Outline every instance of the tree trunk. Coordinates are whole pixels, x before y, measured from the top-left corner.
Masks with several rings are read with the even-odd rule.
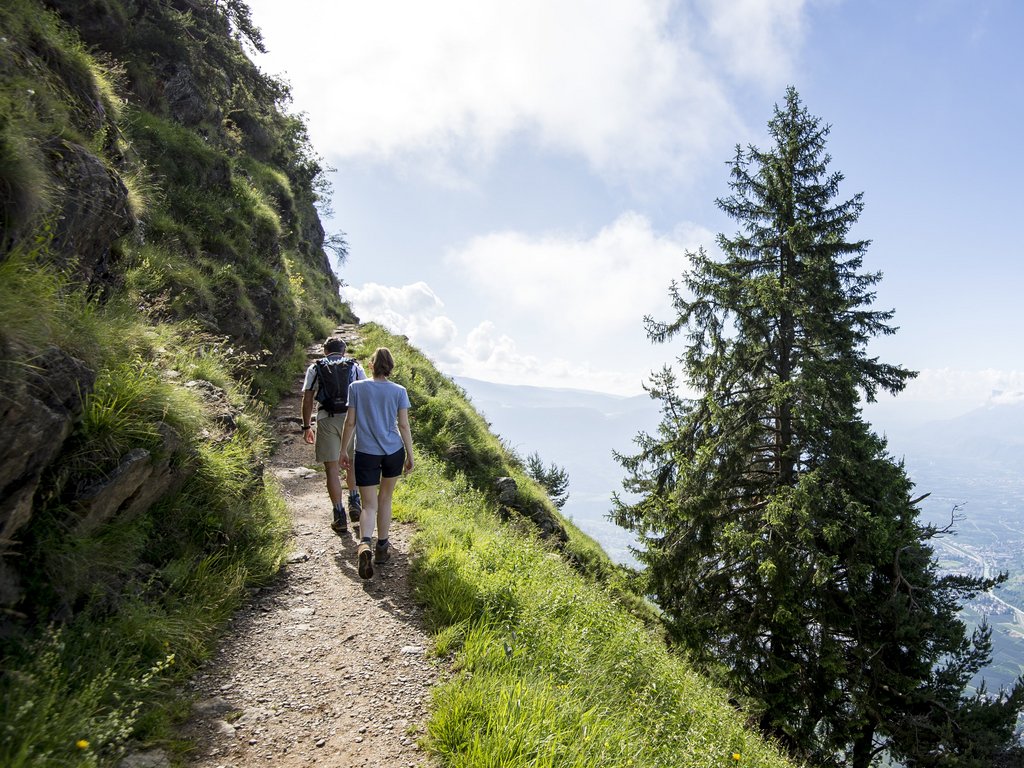
[[[875,726],[870,723],[866,723],[853,744],[851,768],[869,768],[871,762],[872,756],[873,737]]]

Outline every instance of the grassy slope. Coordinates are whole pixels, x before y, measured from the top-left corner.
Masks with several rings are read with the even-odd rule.
[[[539,541],[530,523],[517,518],[502,524],[489,488],[491,477],[509,473],[528,486],[515,457],[507,454],[460,392],[402,339],[371,326],[357,354],[364,358],[377,346],[388,346],[398,358],[394,379],[410,388],[413,425],[419,468],[398,486],[396,515],[415,521],[421,530],[414,543],[414,581],[437,642],[436,653],[454,657],[456,674],[435,692],[426,745],[448,766],[717,766],[734,765],[785,766],[791,764],[749,727],[722,691],[668,650],[650,615],[626,590],[616,568],[590,539],[572,530],[567,553],[587,552],[585,563],[560,556],[552,544]],[[455,446],[460,468],[450,462]]]

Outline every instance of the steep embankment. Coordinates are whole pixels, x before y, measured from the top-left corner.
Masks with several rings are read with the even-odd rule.
[[[306,346],[352,315],[342,303],[325,245],[345,254],[341,238],[326,238],[316,211],[328,189],[300,118],[287,114],[288,87],[258,72],[243,47],[260,43],[243,2],[8,0],[0,5],[0,388],[0,644],[2,693],[0,763],[8,766],[102,764],[116,760],[128,738],[161,739],[170,718],[166,683],[191,671],[208,652],[210,639],[251,587],[274,577],[284,551],[287,524],[281,499],[262,471],[271,441],[266,413],[304,360]]]

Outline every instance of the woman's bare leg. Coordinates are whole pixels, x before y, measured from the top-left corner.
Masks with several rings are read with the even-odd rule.
[[[376,503],[376,518],[378,539],[388,539],[392,516],[392,499],[399,477],[382,478]]]
[[[378,486],[359,486],[359,493],[362,505],[360,519],[360,539],[372,539],[374,531],[374,526],[378,516]]]

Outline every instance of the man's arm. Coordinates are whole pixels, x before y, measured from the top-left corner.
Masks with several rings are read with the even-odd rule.
[[[303,395],[301,409],[302,427],[305,442],[312,444],[315,440],[311,422],[314,398],[312,390],[304,390]]]

